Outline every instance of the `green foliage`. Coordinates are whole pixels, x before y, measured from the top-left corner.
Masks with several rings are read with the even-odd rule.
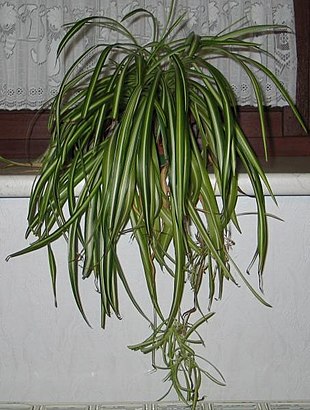
[[[268,240],[268,232],[263,185],[272,194],[268,181],[238,122],[235,96],[228,81],[212,63],[217,55],[236,61],[251,79],[259,109],[263,141],[265,137],[263,98],[259,83],[252,69],[261,70],[271,79],[292,107],[297,117],[301,120],[288,94],[274,75],[265,67],[245,55],[244,51],[263,52],[257,43],[245,40],[249,35],[287,30],[278,26],[259,26],[242,28],[212,37],[191,34],[185,38],[175,39],[172,35],[183,21],[183,16],[173,20],[173,4],[166,26],[161,33],[156,18],[148,11],[139,9],[125,16],[123,21],[140,15],[151,19],[153,26],[153,39],[147,44],[141,46],[123,24],[106,17],[88,17],[68,26],[68,30],[59,47],[59,54],[83,28],[104,27],[118,32],[123,39],[113,44],[98,44],[85,51],[67,72],[52,106],[49,123],[51,143],[43,159],[41,172],[31,194],[28,219],[29,223],[28,233],[39,238],[28,247],[12,255],[18,256],[47,246],[54,294],[56,302],[56,264],[52,249],[53,242],[63,236],[68,243],[68,269],[73,293],[77,306],[86,321],[79,290],[79,276],[86,278],[94,275],[101,297],[101,326],[113,313],[120,318],[118,287],[120,281],[136,309],[149,322],[152,332],[150,338],[130,348],[155,356],[162,351],[162,365],[153,360],[153,367],[167,369],[167,379],[182,400],[195,406],[199,397],[199,390],[203,376],[223,385],[221,374],[216,378],[203,367],[204,360],[194,351],[195,344],[204,344],[197,332],[198,326],[207,321],[214,313],[202,313],[206,303],[200,304],[200,291],[203,281],[208,284],[209,310],[215,296],[221,298],[225,279],[235,282],[234,274],[240,275],[254,295],[267,305],[257,290],[253,289],[229,255],[226,238],[230,223],[239,229],[236,208],[238,197],[237,158],[241,162],[251,181],[257,205],[257,256],[259,276],[264,271]],[[117,248],[120,237],[128,231],[128,225],[138,245],[149,297],[156,316],[155,320],[149,318],[135,299],[120,261]],[[168,274],[173,284],[172,295],[168,312],[164,313],[158,295],[156,271],[158,267]],[[182,305],[184,290],[189,284],[192,292],[192,308],[184,313]],[[83,70],[83,61],[96,52],[100,54],[94,69]],[[192,325],[189,320],[193,312],[201,316]],[[211,174],[215,176],[216,188],[212,183]]]

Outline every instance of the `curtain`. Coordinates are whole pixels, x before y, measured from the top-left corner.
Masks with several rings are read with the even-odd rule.
[[[86,47],[97,41],[115,40],[115,33],[99,29],[86,32],[78,39],[67,53],[56,60],[56,50],[64,34],[64,23],[75,21],[83,17],[93,15],[103,15],[119,19],[126,13],[138,7],[144,7],[153,12],[160,21],[165,21],[171,0],[83,0],[55,0],[51,2],[40,0],[18,1],[10,0],[0,2],[0,109],[38,109],[56,94],[65,70]],[[178,0],[178,12],[186,12],[187,22],[177,35],[184,35],[191,31],[201,34],[216,34],[229,26],[235,28],[249,24],[285,24],[294,29],[294,13],[293,0]],[[262,44],[274,57],[267,55],[251,55],[252,58],[257,58],[275,73],[288,90],[291,96],[295,99],[296,85],[296,47],[294,34],[283,33],[275,35],[260,36],[255,40]],[[245,74],[239,68],[223,59],[217,62],[219,68],[230,80],[240,105],[255,105],[255,100],[250,83]],[[266,105],[275,106],[287,105],[269,79],[261,73],[256,73],[264,91]],[[142,43],[149,40],[151,33],[151,25],[147,19],[140,19],[129,27]]]

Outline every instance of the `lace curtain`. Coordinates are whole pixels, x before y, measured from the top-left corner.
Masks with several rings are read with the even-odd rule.
[[[90,31],[77,41],[65,57],[56,60],[56,50],[64,32],[63,24],[90,15],[104,15],[118,19],[131,10],[138,7],[144,7],[153,12],[160,21],[165,21],[170,0],[92,0],[55,0],[51,2],[40,0],[18,1],[10,0],[0,2],[0,109],[38,109],[56,93],[66,68],[89,45],[97,41],[115,40],[115,34],[104,30]],[[284,24],[294,28],[294,15],[293,0],[178,0],[178,10],[186,13],[188,21],[180,35],[193,31],[199,34],[215,34],[241,19],[238,25],[271,23]],[[275,58],[259,55],[250,56],[259,59],[271,69],[284,84],[293,98],[295,94],[296,72],[296,48],[294,35],[284,33],[276,35],[260,36],[258,40]],[[232,83],[240,105],[255,105],[255,100],[250,83],[245,74],[233,64],[223,60],[217,63],[219,67]],[[286,104],[271,82],[262,73],[256,73],[265,91],[265,101],[267,105],[281,106]],[[151,27],[147,19],[142,19],[135,22],[130,28],[142,42],[148,41],[151,32]]]

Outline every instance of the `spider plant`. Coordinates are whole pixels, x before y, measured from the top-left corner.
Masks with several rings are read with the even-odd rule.
[[[192,32],[182,39],[173,36],[184,22],[184,15],[174,18],[175,6],[173,1],[165,26],[161,30],[157,19],[147,10],[139,8],[126,15],[121,22],[102,16],[87,17],[67,26],[68,30],[60,44],[58,54],[84,29],[107,28],[118,33],[121,39],[112,44],[99,43],[86,50],[69,69],[52,104],[49,122],[51,137],[50,145],[43,158],[41,172],[34,185],[30,198],[27,236],[34,235],[38,238],[28,247],[11,255],[17,256],[46,247],[56,305],[56,262],[52,247],[55,241],[63,236],[68,246],[68,270],[74,298],[83,318],[87,321],[79,291],[79,278],[94,277],[101,302],[101,326],[105,327],[106,319],[111,316],[121,317],[121,306],[118,295],[118,287],[121,283],[137,311],[145,318],[151,330],[149,338],[129,348],[151,354],[154,368],[167,370],[166,378],[180,399],[196,407],[203,377],[224,385],[224,378],[196,349],[197,344],[204,345],[197,329],[212,317],[211,305],[215,296],[221,298],[225,280],[236,283],[241,279],[261,302],[268,306],[260,291],[253,288],[230,255],[227,243],[227,234],[231,223],[240,231],[236,209],[238,198],[238,180],[237,163],[241,163],[251,182],[257,207],[257,242],[255,256],[259,277],[264,270],[268,241],[268,228],[263,186],[273,196],[264,171],[252,150],[238,121],[236,100],[231,85],[213,63],[218,56],[237,62],[249,77],[255,93],[260,118],[262,139],[266,148],[266,137],[262,89],[254,71],[260,70],[271,79],[292,108],[297,118],[302,121],[289,95],[272,72],[246,52],[259,53],[264,52],[251,36],[288,30],[281,26],[259,26],[231,29],[216,36],[200,36]],[[120,260],[118,246],[120,237],[129,232],[138,245],[147,289],[154,314],[150,317],[136,299]],[[153,26],[152,39],[142,46],[125,25],[127,20],[138,17],[149,18]],[[169,309],[164,308],[159,293],[156,273],[159,269],[166,273],[168,284],[172,283]],[[83,62],[96,53],[98,57],[93,68],[83,69]],[[208,300],[200,295],[203,283],[208,290]],[[184,293],[191,294],[191,306],[184,302]]]

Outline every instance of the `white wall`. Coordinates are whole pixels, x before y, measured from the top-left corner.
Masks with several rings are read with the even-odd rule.
[[[58,309],[54,308],[45,250],[5,262],[4,257],[27,244],[23,238],[26,225],[27,198],[1,198],[0,204],[0,401],[126,401],[155,400],[166,390],[161,381],[163,374],[149,374],[150,367],[149,358],[128,350],[125,345],[139,341],[149,332],[144,322],[137,317],[127,302],[122,303],[123,320],[112,319],[104,332],[99,327],[99,300],[91,280],[84,281],[81,286],[85,307],[94,329],[88,328],[75,308],[66,272],[64,242],[58,243],[57,248],[60,256],[58,286]],[[271,219],[270,238],[270,250],[265,273],[265,297],[274,306],[271,310],[258,303],[243,284],[240,289],[227,282],[223,300],[214,304],[215,315],[204,329],[206,341],[205,356],[220,369],[226,378],[227,384],[224,388],[208,383],[205,392],[209,400],[310,400],[310,196],[288,197],[278,197],[279,209],[275,208],[268,197],[269,210],[286,220],[282,223]],[[246,216],[241,219],[244,238],[233,236],[236,243],[234,252],[244,269],[251,258],[253,250],[251,239],[256,232],[252,217]],[[143,304],[143,291],[140,278],[141,270],[134,247],[125,240],[122,245],[123,258],[136,284],[137,295]],[[241,197],[239,210],[254,210],[253,200]],[[252,281],[256,285],[257,279],[253,271]]]

